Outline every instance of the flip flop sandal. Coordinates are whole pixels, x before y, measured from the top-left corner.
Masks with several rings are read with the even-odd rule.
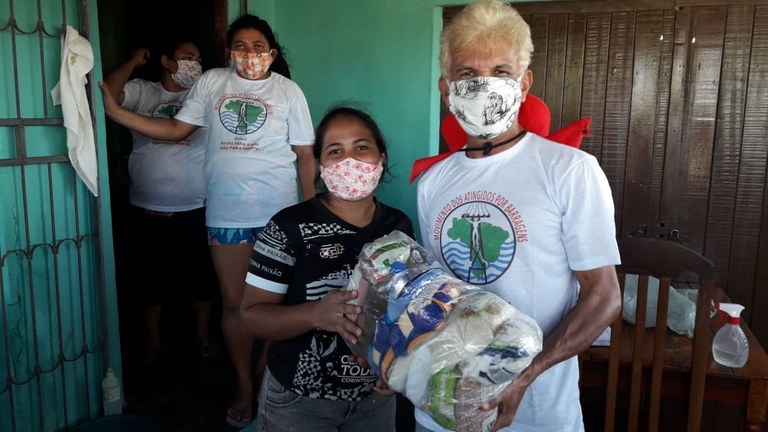
[[[252,404],[246,404],[241,406],[237,406],[233,404],[227,409],[226,420],[227,424],[232,427],[240,429],[244,428],[253,422],[253,408]]]
[[[198,354],[201,358],[206,359],[211,359],[217,357],[220,351],[218,346],[215,342],[211,341],[206,344],[200,344],[198,347]]]

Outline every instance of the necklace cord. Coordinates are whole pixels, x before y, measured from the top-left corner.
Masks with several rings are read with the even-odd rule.
[[[523,130],[511,138],[496,144],[494,144],[490,141],[485,142],[481,148],[466,148],[459,150],[462,151],[467,152],[482,151],[483,156],[487,156],[493,149],[510,143],[520,138],[527,133],[527,130]]]

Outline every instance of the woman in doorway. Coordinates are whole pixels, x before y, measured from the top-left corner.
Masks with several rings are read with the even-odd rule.
[[[175,142],[152,139],[132,130],[132,147],[128,166],[130,178],[129,197],[130,204],[129,227],[132,234],[127,239],[130,245],[128,259],[132,268],[141,268],[154,277],[131,281],[144,308],[144,318],[148,334],[143,361],[148,364],[155,363],[163,345],[160,326],[163,307],[187,299],[193,300],[197,334],[198,353],[205,358],[216,355],[218,348],[210,337],[209,318],[213,300],[216,296],[216,279],[205,241],[205,184],[201,174],[205,156],[204,131],[196,131],[186,140]],[[136,78],[128,80],[136,70],[146,64],[151,52],[145,48],[136,49],[128,60],[105,76],[112,97],[126,109],[146,116],[167,118],[179,111],[192,86],[202,74],[200,51],[196,43],[185,38],[166,40],[157,57],[162,73],[159,81],[154,82]],[[147,238],[156,244],[148,251],[145,247]],[[179,249],[187,251],[184,257],[176,253]]]
[[[360,306],[347,304],[357,293],[344,290],[363,245],[396,230],[412,235],[412,222],[400,211],[378,202],[372,195],[386,166],[386,147],[381,132],[371,117],[359,110],[343,107],[329,111],[318,125],[314,150],[328,192],[283,210],[274,216],[259,235],[252,254],[241,311],[246,328],[256,336],[271,340],[267,363],[259,398],[258,423],[261,431],[341,431],[392,432],[395,424],[395,398],[370,370],[357,365],[344,339],[354,341],[362,330],[344,314],[360,313]]]
[[[232,427],[246,427],[253,419],[252,336],[244,330],[238,313],[251,250],[257,234],[274,213],[298,202],[297,176],[304,200],[314,196],[315,164],[311,147],[314,138],[308,106],[300,87],[284,75],[290,75],[281,49],[268,22],[252,15],[243,15],[230,25],[227,35],[231,67],[207,70],[192,89],[181,110],[173,119],[152,119],[121,109],[102,86],[106,113],[113,121],[151,137],[175,141],[183,139],[200,127],[206,127],[206,158],[203,175],[206,181],[206,220],[211,255],[221,291],[223,308],[222,331],[237,376],[238,386],[227,414],[227,421]]]

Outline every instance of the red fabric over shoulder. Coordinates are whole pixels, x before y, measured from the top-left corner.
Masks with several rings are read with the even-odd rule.
[[[591,118],[587,117],[573,122],[550,134],[549,130],[551,125],[551,113],[545,102],[539,98],[529,93],[521,105],[518,120],[521,127],[526,130],[549,139],[572,147],[579,148],[584,136],[590,136]],[[446,158],[460,149],[466,144],[467,136],[453,114],[449,114],[441,122],[440,131],[449,149],[448,152],[419,159],[414,162],[409,182],[410,184],[422,173],[433,165]]]
[[[538,135],[546,137],[549,134],[551,122],[551,113],[548,107],[544,101],[537,97],[529,93],[526,97],[525,101],[521,104],[520,111],[518,115],[518,122],[522,128]]]
[[[571,123],[547,136],[547,138],[553,141],[573,147],[579,148],[582,142],[583,136],[590,136],[590,132],[591,118],[587,117]]]

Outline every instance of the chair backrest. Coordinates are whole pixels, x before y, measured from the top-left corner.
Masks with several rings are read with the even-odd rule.
[[[687,421],[687,431],[700,431],[706,370],[709,364],[712,337],[709,322],[714,283],[715,266],[711,261],[698,253],[676,242],[653,238],[626,238],[618,241],[622,264],[616,267],[623,297],[628,275],[637,275],[637,296],[635,322],[639,324],[634,326],[624,323],[621,316],[612,324],[605,420],[605,431],[613,431],[616,427],[620,430],[638,431],[642,401],[646,403],[648,432],[658,430],[660,415],[665,348],[667,344],[667,314],[672,283],[681,281],[693,283],[698,289],[691,367],[691,380]],[[616,426],[616,401],[619,385],[619,368],[622,350],[625,354],[631,350],[631,371],[629,383],[629,405],[627,409],[627,426]],[[647,356],[648,342],[643,340],[648,333],[644,326],[648,301],[648,284],[650,275],[659,279],[658,298],[655,327],[653,331],[653,352],[651,360]],[[650,368],[650,385],[643,384],[643,373]],[[632,336],[622,338],[627,332]]]

